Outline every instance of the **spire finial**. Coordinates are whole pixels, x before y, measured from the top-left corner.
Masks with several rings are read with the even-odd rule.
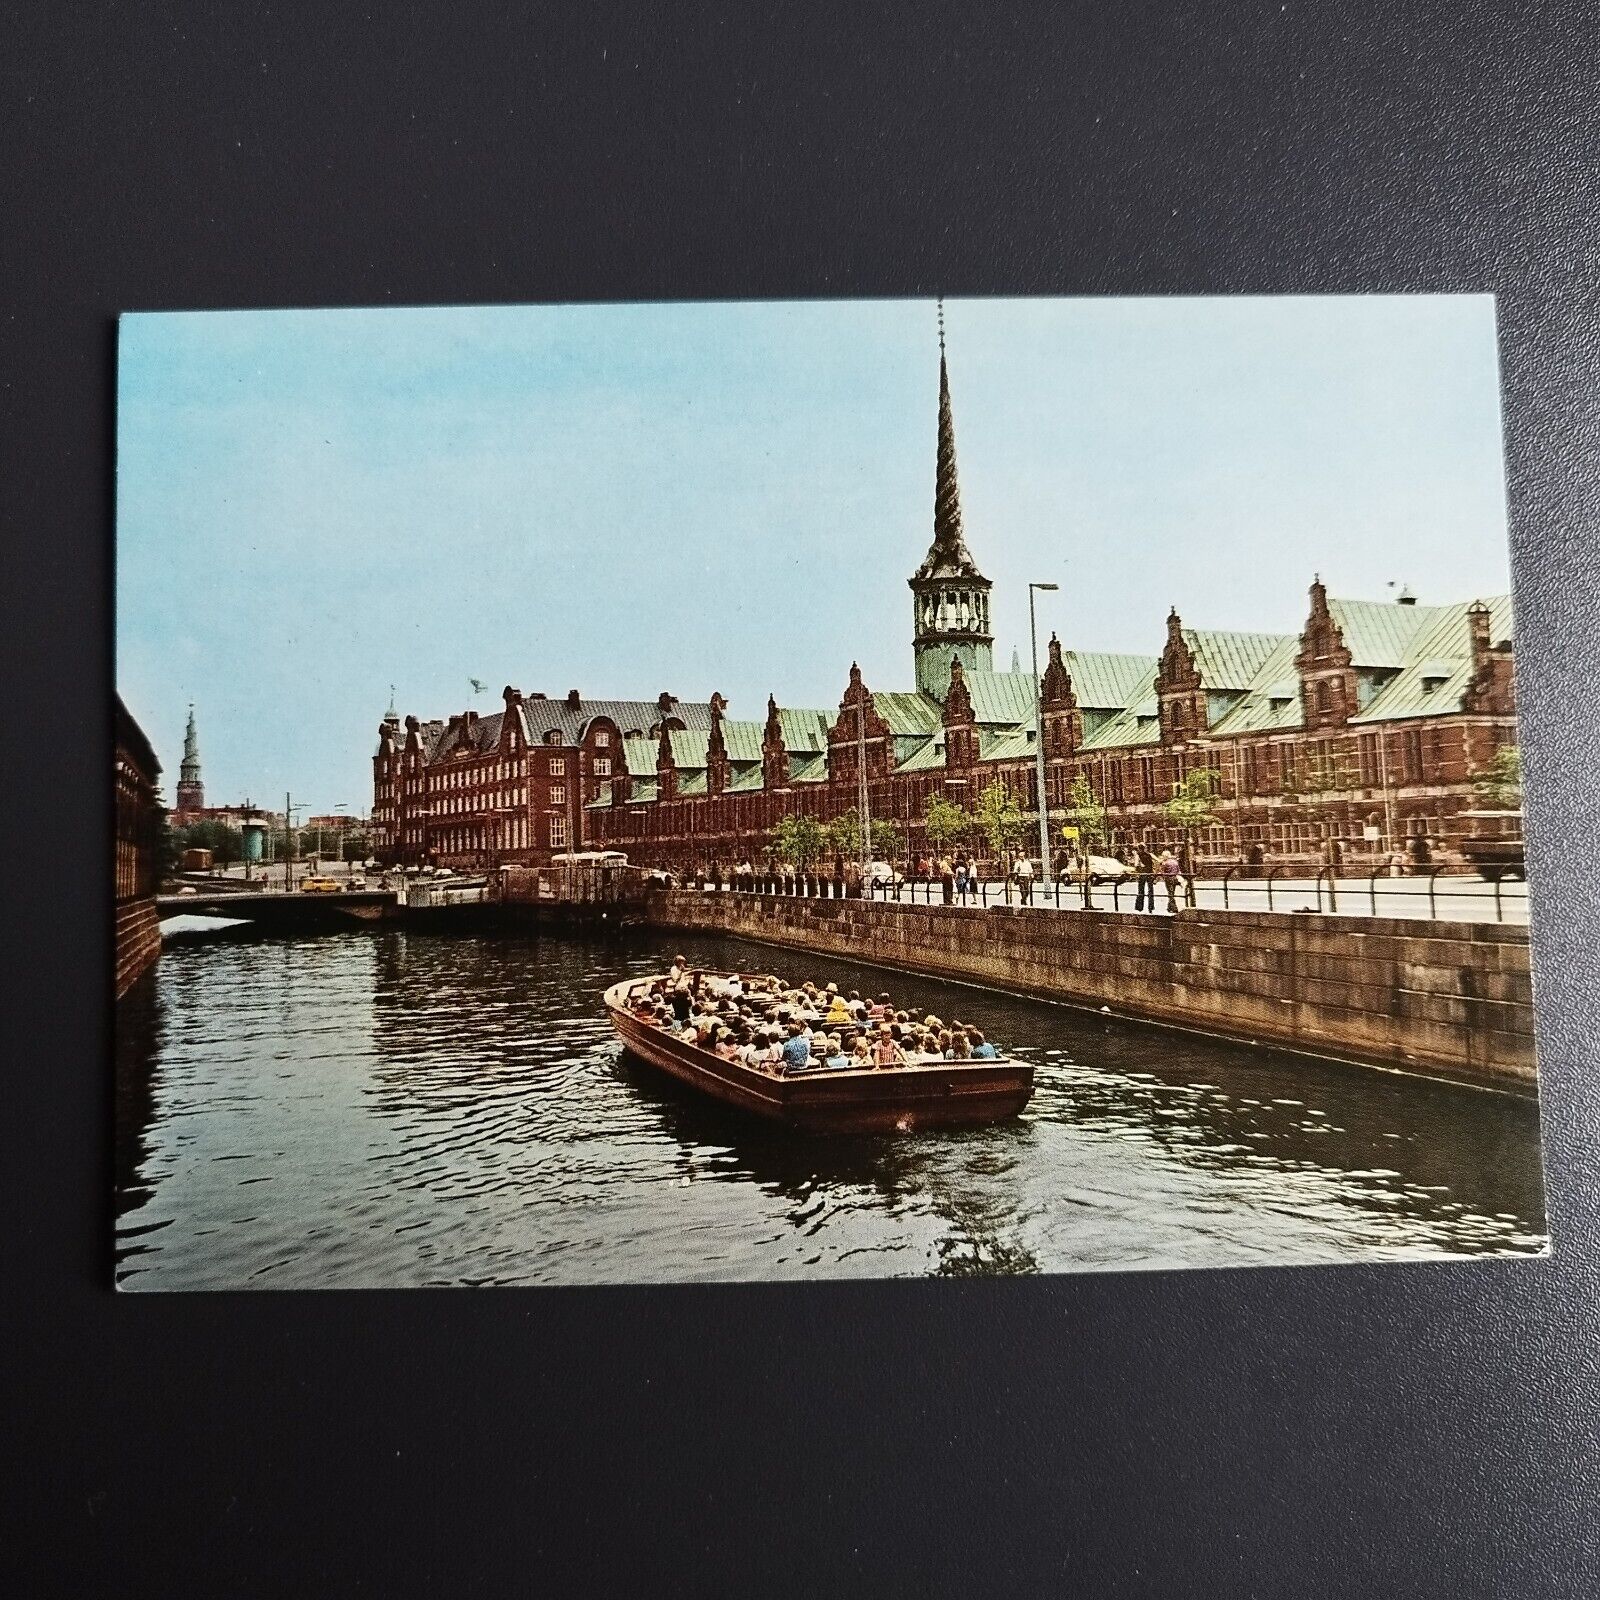
[[[937,311],[938,333],[940,352],[943,358],[945,351],[945,333],[943,299],[941,295],[937,301]]]

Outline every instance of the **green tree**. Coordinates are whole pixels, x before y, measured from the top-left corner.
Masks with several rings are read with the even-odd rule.
[[[852,807],[826,826],[826,846],[848,860],[860,860],[862,833],[858,812]],[[871,851],[874,858],[894,861],[904,852],[904,836],[898,825],[890,819],[874,819],[870,827]]]
[[[1522,768],[1519,748],[1513,744],[1500,748],[1487,765],[1471,776],[1471,784],[1480,807],[1493,810],[1515,810],[1521,808],[1523,795]]]
[[[979,795],[976,810],[976,823],[994,858],[1009,868],[1009,857],[1026,835],[1033,818],[1021,809],[1011,791],[997,780],[987,785]]]
[[[1079,773],[1074,778],[1063,814],[1066,823],[1078,829],[1080,850],[1086,854],[1105,845],[1107,833],[1106,826],[1106,808],[1097,799],[1086,775]]]
[[[178,853],[188,849],[207,849],[212,852],[214,865],[226,866],[243,859],[243,839],[240,831],[219,820],[208,819],[189,824],[173,831],[173,842]]]
[[[976,821],[966,809],[938,794],[931,794],[927,800],[924,816],[924,828],[930,847],[940,854],[959,843],[971,833]]]
[[[1078,830],[1077,851],[1086,858],[1093,852],[1104,847],[1107,835],[1105,807],[1099,802],[1086,775],[1080,772],[1074,778],[1063,814],[1066,823]],[[1082,902],[1085,908],[1093,908],[1092,886],[1086,859],[1081,881]]]
[[[797,870],[805,871],[821,857],[830,844],[828,830],[815,818],[804,814],[785,816],[774,831],[774,849],[779,858],[795,866]]]
[[[1189,880],[1188,897],[1190,905],[1194,904],[1193,869],[1193,836],[1196,831],[1213,826],[1218,820],[1216,801],[1221,792],[1222,778],[1220,771],[1214,768],[1199,768],[1186,775],[1162,810],[1166,821],[1181,832],[1184,871]]]

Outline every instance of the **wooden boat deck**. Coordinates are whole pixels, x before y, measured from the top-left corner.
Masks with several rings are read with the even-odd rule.
[[[627,1048],[640,1059],[722,1102],[799,1129],[816,1132],[885,1132],[978,1125],[1017,1116],[1032,1094],[1032,1065],[1011,1060],[940,1060],[882,1068],[812,1068],[781,1073],[719,1058],[715,1052],[690,1044],[631,1014],[635,998],[661,979],[650,977],[622,981],[605,991],[605,1002],[615,1029]]]

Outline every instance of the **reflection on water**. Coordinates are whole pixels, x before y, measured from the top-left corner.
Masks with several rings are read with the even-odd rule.
[[[818,976],[972,1022],[1036,1065],[1036,1092],[1022,1120],[982,1130],[879,1138],[802,1138],[708,1102],[622,1053],[600,1007],[601,990],[625,974],[661,970],[665,946],[650,939],[480,939],[366,931],[312,939],[249,938],[172,948],[118,1017],[118,1279],[125,1288],[293,1287],[642,1281],[992,1273],[1536,1252],[1545,1246],[1536,1108],[1515,1100],[1140,1030],[1012,997],[709,938],[680,944],[703,964]]]

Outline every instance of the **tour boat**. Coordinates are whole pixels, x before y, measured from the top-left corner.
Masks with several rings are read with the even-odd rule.
[[[1009,1059],[936,1060],[883,1068],[808,1068],[779,1074],[717,1056],[712,1050],[693,1045],[634,1015],[633,1004],[663,978],[648,977],[616,983],[603,996],[613,1024],[625,1047],[641,1059],[715,1099],[800,1130],[823,1133],[872,1133],[972,1126],[1015,1117],[1027,1103],[1033,1088],[1033,1066]]]

